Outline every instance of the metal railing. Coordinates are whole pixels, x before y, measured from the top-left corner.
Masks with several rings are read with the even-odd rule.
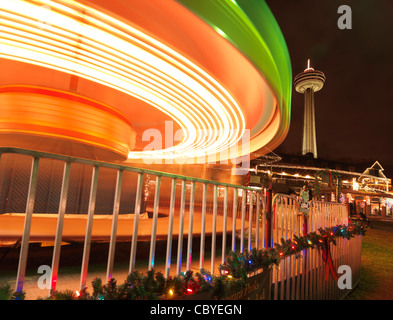
[[[112,278],[116,246],[121,236],[122,241],[130,241],[129,273],[134,271],[141,262],[150,270],[158,267],[158,255],[163,261],[161,266],[165,277],[193,269],[207,269],[213,274],[218,274],[218,265],[225,262],[226,254],[231,250],[241,252],[255,248],[262,249],[280,242],[281,238],[288,239],[324,228],[348,224],[348,213],[345,205],[334,203],[311,201],[309,214],[300,213],[297,197],[278,194],[268,204],[264,194],[258,189],[158,171],[14,148],[0,148],[0,201],[1,213],[24,210],[24,219],[16,282],[16,291],[23,291],[34,211],[47,212],[56,209],[56,228],[53,232],[54,242],[51,270],[51,291],[56,290],[64,225],[67,212],[86,213],[86,227],[83,233],[83,252],[79,288],[83,289],[86,285],[89,263],[91,244],[97,239],[93,231],[93,222],[97,215],[107,214],[110,218],[110,230],[105,239],[109,242],[108,257],[106,263],[106,282]],[[293,300],[306,299],[342,299],[348,291],[339,289],[331,277],[325,281],[326,270],[320,249],[306,249],[299,255],[288,256],[271,272],[272,298]],[[337,238],[337,246],[331,245],[331,256],[335,266],[348,265],[353,269],[353,284],[358,284],[360,271],[361,235],[349,240]],[[143,259],[137,260],[138,243],[148,243],[149,250]],[[120,234],[118,229],[123,216],[129,221],[127,235]],[[58,178],[55,182],[44,177],[55,174],[56,170]],[[165,248],[157,253],[158,240],[165,244]],[[17,192],[16,184],[24,190]],[[48,165],[55,160],[56,166]],[[24,170],[19,164],[24,162]],[[146,221],[146,212],[150,215]],[[208,269],[208,255],[210,260]]]
[[[259,189],[201,179],[174,174],[116,164],[76,158],[15,148],[0,148],[0,165],[3,158],[10,154],[14,157],[28,157],[31,164],[28,181],[23,229],[16,283],[16,291],[22,291],[25,277],[31,230],[35,201],[39,195],[39,176],[41,172],[40,163],[48,160],[60,162],[62,168],[61,187],[58,191],[58,210],[51,270],[51,291],[56,290],[64,222],[70,189],[72,171],[78,164],[91,169],[91,175],[87,211],[87,217],[80,280],[80,289],[86,286],[95,210],[101,209],[95,205],[101,197],[97,197],[99,186],[99,176],[102,170],[110,170],[117,175],[114,188],[112,212],[112,222],[109,240],[109,250],[107,263],[106,280],[112,279],[120,208],[128,206],[122,192],[129,191],[130,187],[123,188],[125,173],[137,174],[135,189],[135,202],[129,205],[133,218],[129,272],[133,272],[136,267],[138,236],[143,210],[148,207],[152,207],[150,238],[150,246],[148,260],[148,270],[154,269],[156,257],[157,230],[161,221],[159,217],[162,204],[160,196],[160,192],[170,184],[169,194],[169,203],[166,203],[165,220],[167,225],[164,274],[167,278],[173,270],[172,261],[174,238],[177,238],[176,275],[182,271],[183,241],[187,237],[186,260],[185,270],[190,270],[193,252],[193,243],[196,239],[195,235],[199,236],[199,270],[205,267],[206,236],[211,238],[210,259],[210,270],[213,274],[218,272],[216,257],[216,248],[221,248],[221,263],[223,263],[228,250],[239,251],[249,250],[253,247],[261,248],[265,247],[265,214],[265,198]],[[217,242],[217,234],[222,235],[221,247]],[[200,208],[197,221],[195,209],[196,203]],[[181,184],[180,194],[176,191],[179,180]],[[227,239],[231,234],[232,240],[230,248]],[[195,231],[195,222],[200,226],[200,230]],[[207,220],[207,215],[212,221],[210,226]],[[218,227],[218,216],[222,224]],[[178,224],[175,230],[175,217]],[[186,203],[188,207],[188,216],[186,212]],[[188,225],[184,224],[188,218]]]

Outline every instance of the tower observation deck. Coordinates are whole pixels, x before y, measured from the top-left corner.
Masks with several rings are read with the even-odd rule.
[[[302,152],[302,156],[307,154],[311,155],[315,158],[317,158],[316,130],[315,119],[314,92],[321,90],[324,85],[326,78],[323,72],[315,70],[310,66],[310,60],[308,60],[308,64],[306,69],[301,73],[296,76],[294,80],[294,85],[297,92],[304,94],[304,116],[303,131]]]

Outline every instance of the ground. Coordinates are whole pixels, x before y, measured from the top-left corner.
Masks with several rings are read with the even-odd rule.
[[[363,238],[362,251],[361,266],[360,285],[346,298],[349,300],[393,300],[393,249],[392,245],[393,241],[393,222],[373,221],[372,223],[372,227],[367,229],[367,233]]]

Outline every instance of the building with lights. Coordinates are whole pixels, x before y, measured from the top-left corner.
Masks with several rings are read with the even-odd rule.
[[[329,160],[318,159],[308,156],[282,154],[273,158],[268,161],[264,158],[256,159],[251,162],[252,166],[249,181],[249,185],[257,187],[267,188],[272,187],[273,192],[287,194],[299,195],[301,189],[305,186],[314,191],[313,198],[323,201],[347,203],[351,214],[363,212],[366,216],[378,218],[393,218],[393,196],[391,180],[384,175],[383,168],[378,161],[367,168],[367,163],[355,164]],[[315,189],[319,189],[316,195]]]

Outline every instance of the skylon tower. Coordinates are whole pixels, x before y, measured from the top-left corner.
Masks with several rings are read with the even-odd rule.
[[[315,113],[314,96],[314,92],[321,90],[324,85],[326,78],[323,72],[315,70],[310,66],[310,60],[308,60],[307,68],[301,73],[296,76],[294,80],[294,85],[297,92],[304,94],[304,115],[303,132],[302,151],[302,155],[309,155],[317,159],[316,127],[315,122]]]

